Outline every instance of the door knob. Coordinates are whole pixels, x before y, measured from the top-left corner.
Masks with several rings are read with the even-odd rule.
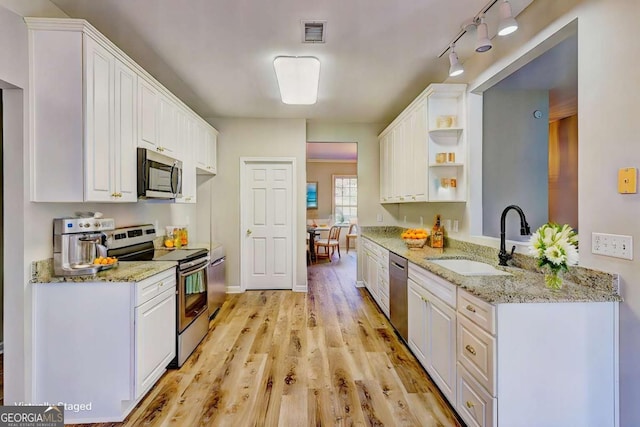
[[[247,235],[251,235],[252,234],[252,230],[251,229],[247,229]]]

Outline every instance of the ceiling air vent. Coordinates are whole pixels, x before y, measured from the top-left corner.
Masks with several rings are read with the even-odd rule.
[[[325,31],[326,21],[303,21],[303,43],[325,43]]]

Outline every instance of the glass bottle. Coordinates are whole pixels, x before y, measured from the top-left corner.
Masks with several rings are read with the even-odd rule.
[[[435,223],[432,229],[431,238],[430,236],[431,242],[431,248],[443,248],[444,244],[444,231],[441,225],[440,215],[438,214],[436,217]]]

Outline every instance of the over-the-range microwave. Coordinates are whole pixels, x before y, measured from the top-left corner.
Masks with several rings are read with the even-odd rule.
[[[137,180],[138,198],[154,199],[174,199],[182,196],[182,162],[151,150],[143,148],[137,148]]]

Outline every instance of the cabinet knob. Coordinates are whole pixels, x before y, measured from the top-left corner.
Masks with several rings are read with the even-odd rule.
[[[412,196],[412,200],[416,200],[416,197],[414,196]]]
[[[475,406],[472,402],[468,401],[465,402],[467,403],[465,403],[468,408],[473,408]]]
[[[251,235],[252,234],[252,230],[251,229],[247,229],[246,233],[247,235]]]
[[[403,201],[404,201],[404,197],[400,197],[400,200]]]
[[[420,298],[426,303],[430,302],[429,301],[428,299],[422,296]]]
[[[159,287],[163,287],[164,286],[164,282],[160,282],[159,285]]]
[[[466,308],[467,310],[472,312],[475,313],[476,311],[476,309],[471,305],[467,305]]]
[[[465,348],[468,352],[475,356],[476,354],[476,350],[470,345],[466,345]]]

